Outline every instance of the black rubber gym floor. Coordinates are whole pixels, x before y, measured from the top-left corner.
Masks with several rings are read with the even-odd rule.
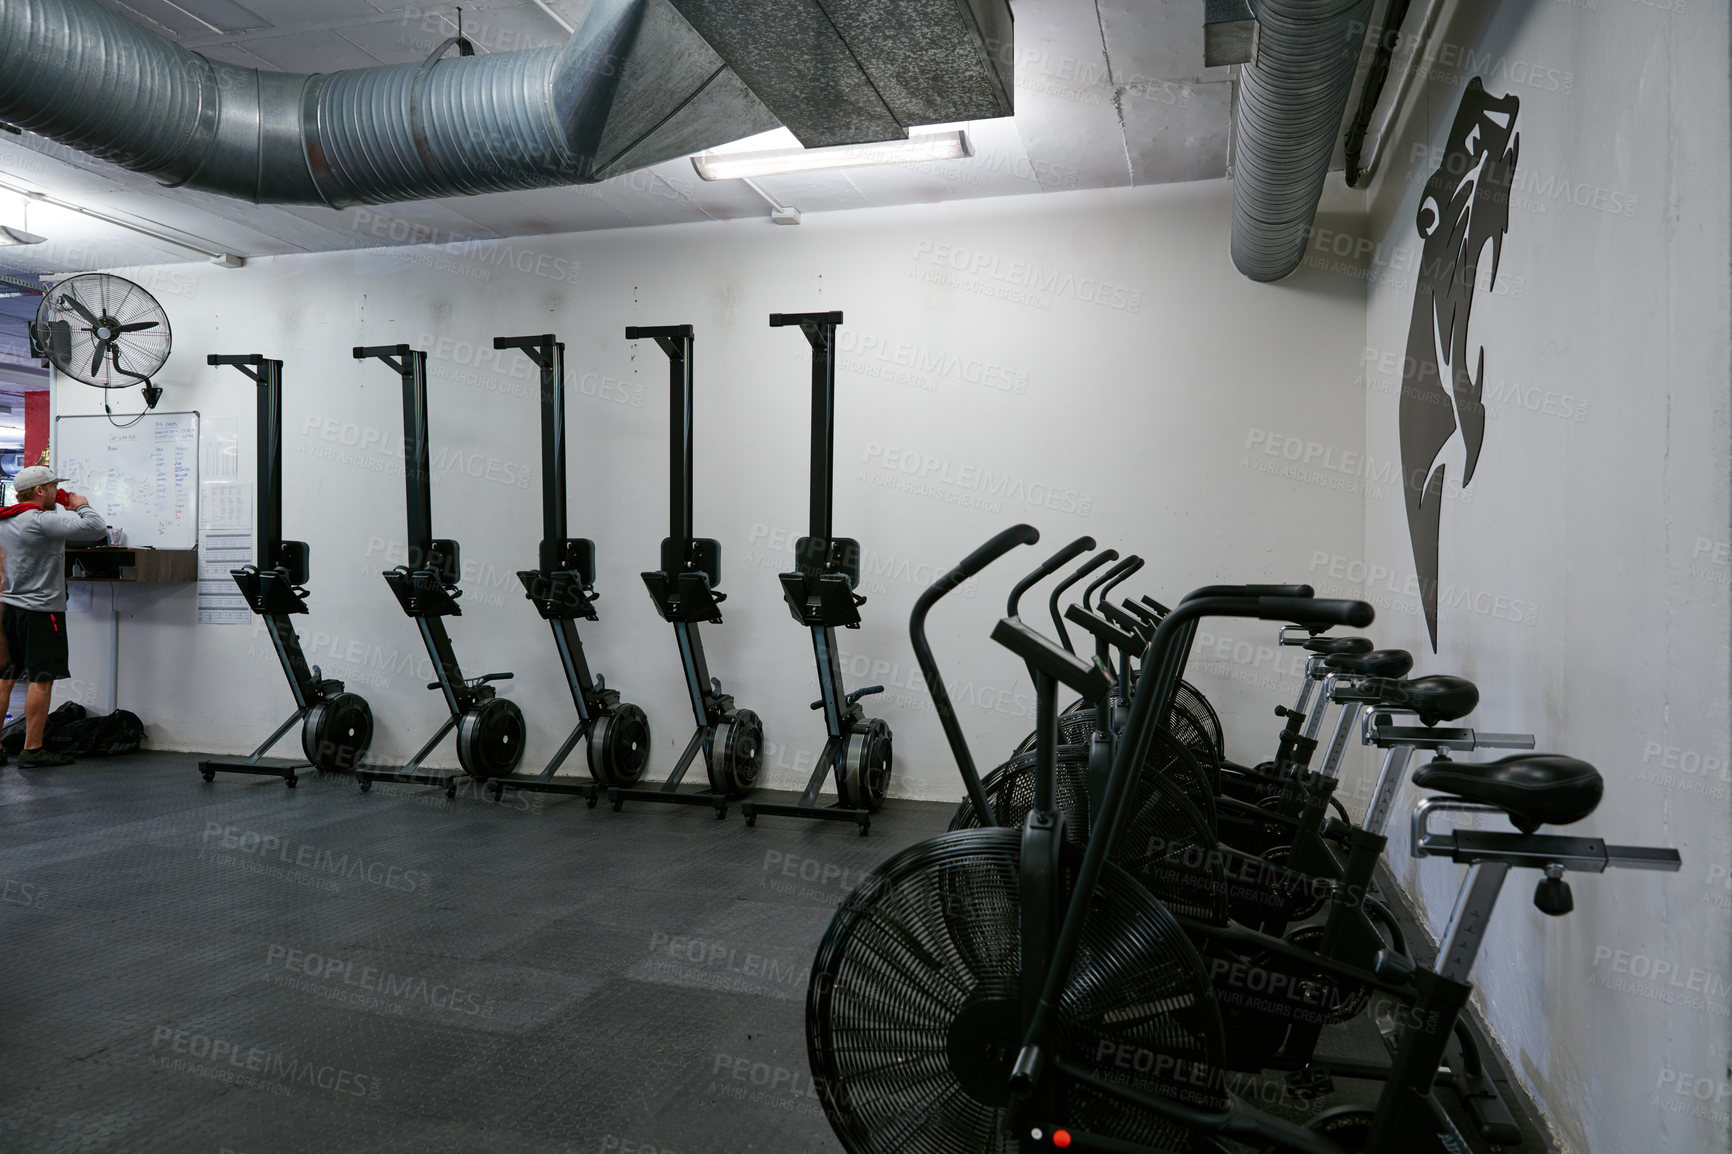
[[[763,817],[755,830],[696,808],[632,805],[619,815],[576,798],[510,794],[496,805],[471,792],[382,785],[362,796],[349,778],[305,776],[293,791],[276,779],[227,776],[202,784],[192,755],[153,753],[53,770],[0,769],[0,1150],[268,1154],[538,1151],[615,1154],[838,1150],[813,1090],[804,1048],[803,1003],[811,957],[835,906],[879,860],[945,828],[951,805],[891,801],[863,839],[849,825]],[[1322,1107],[1285,1096],[1277,1082],[1244,1087],[1254,1102],[1297,1117]],[[1366,1096],[1365,1084],[1345,1084],[1333,1101]],[[1369,1034],[1353,1043],[1372,1058],[1382,1049]]]

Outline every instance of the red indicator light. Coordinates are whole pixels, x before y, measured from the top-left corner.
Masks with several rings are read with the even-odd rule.
[[[1054,1146],[1062,1148],[1069,1147],[1072,1140],[1070,1135],[1067,1130],[1060,1129],[1054,1131],[1052,1138]]]

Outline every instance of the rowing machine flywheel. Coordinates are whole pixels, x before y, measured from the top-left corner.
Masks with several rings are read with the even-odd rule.
[[[889,726],[883,720],[872,718],[856,726],[848,736],[842,757],[841,802],[846,807],[863,809],[876,814],[886,798],[892,771],[892,736]]]
[[[743,796],[755,789],[761,765],[763,730],[761,721],[756,713],[748,709],[740,709],[715,727],[710,764],[710,785],[713,790],[731,799]]]
[[[483,780],[508,775],[517,767],[524,753],[526,727],[520,710],[512,701],[493,697],[476,705],[464,712],[458,723],[457,746],[460,764],[471,777]]]
[[[587,753],[591,777],[599,784],[609,787],[622,787],[632,785],[641,779],[647,765],[651,748],[650,728],[645,712],[638,706],[627,703],[597,718],[590,732]]]
[[[303,721],[302,738],[303,750],[308,760],[320,771],[351,772],[365,755],[373,734],[373,718],[368,703],[359,695],[345,692],[312,705]]]

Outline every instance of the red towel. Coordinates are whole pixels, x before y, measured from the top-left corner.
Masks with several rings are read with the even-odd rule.
[[[32,502],[0,507],[0,521],[32,510],[41,511],[41,506]],[[69,499],[65,491],[56,491],[56,502],[63,507],[69,507]]]

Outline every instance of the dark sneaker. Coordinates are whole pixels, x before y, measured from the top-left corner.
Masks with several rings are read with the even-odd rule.
[[[57,767],[73,764],[76,759],[69,754],[45,749],[27,750],[21,752],[17,760],[18,769]]]

